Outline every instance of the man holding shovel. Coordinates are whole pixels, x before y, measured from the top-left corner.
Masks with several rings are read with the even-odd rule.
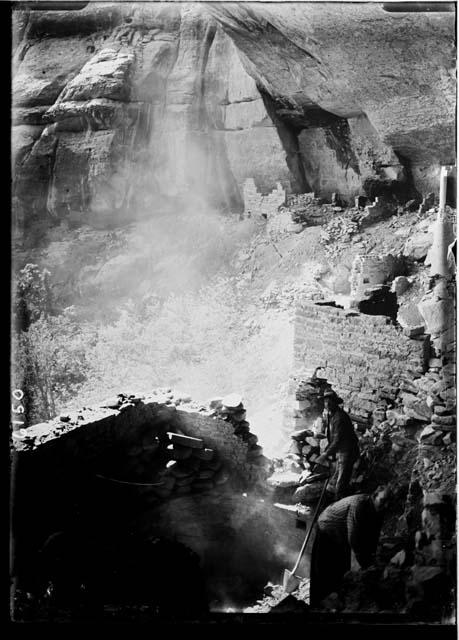
[[[338,500],[345,497],[349,494],[349,486],[352,474],[353,466],[358,459],[360,454],[358,440],[351,420],[348,414],[339,406],[343,402],[334,391],[329,390],[324,393],[324,405],[327,412],[327,437],[329,444],[323,452],[316,460],[316,465],[328,465],[328,459],[336,456],[337,464],[337,478],[335,492],[335,499]]]
[[[310,583],[310,603],[312,607],[319,607],[322,600],[331,593],[338,591],[344,574],[351,569],[352,554],[360,568],[365,569],[374,563],[384,511],[388,505],[390,494],[386,487],[379,486],[372,495],[360,494],[344,498],[328,506],[318,518],[316,534],[312,549]]]

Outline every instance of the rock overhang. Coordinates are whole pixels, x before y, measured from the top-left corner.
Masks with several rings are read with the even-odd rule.
[[[430,158],[436,162],[453,153],[455,117],[455,17],[454,12],[390,14],[378,3],[289,3],[287,10],[283,3],[210,3],[205,7],[233,40],[247,64],[246,69],[270,94],[290,102],[292,113],[299,108],[310,109],[311,105],[343,118],[352,118],[365,113],[376,128],[382,139],[416,163]],[[427,133],[437,131],[442,135],[429,135],[430,154],[423,141]],[[404,141],[406,131],[415,136],[409,149]]]
[[[205,182],[210,202],[240,213],[243,182],[249,177],[264,183],[270,191],[279,181],[294,192],[314,191],[328,198],[335,191],[350,200],[363,189],[368,175],[382,179],[395,173],[394,184],[403,186],[409,198],[414,188],[423,193],[430,191],[440,164],[454,160],[455,106],[454,12],[388,13],[378,3],[205,3],[190,5],[163,3],[90,3],[79,11],[16,11],[15,18],[14,122],[21,130],[15,138],[22,164],[15,167],[18,208],[43,218],[50,209],[57,220],[79,210],[107,217],[115,207],[123,218],[132,215],[126,208],[144,207],[152,188],[151,174],[156,178],[155,196],[168,200]],[[99,140],[95,144],[95,156],[85,160],[87,131],[102,129],[116,131],[113,143],[101,152],[107,160],[101,171],[95,169]],[[60,143],[82,158],[74,186],[65,177],[69,163],[67,155],[56,157]],[[135,171],[138,197],[127,194],[130,175]],[[137,156],[147,153],[147,167],[138,172]],[[160,148],[164,157],[160,163],[152,152]],[[32,127],[48,125],[41,136]],[[81,132],[67,141],[67,131]],[[111,48],[111,59],[106,61],[104,51]]]

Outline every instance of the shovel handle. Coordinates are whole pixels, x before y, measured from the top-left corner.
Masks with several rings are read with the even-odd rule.
[[[291,573],[295,574],[298,569],[300,563],[305,550],[308,543],[315,523],[319,514],[319,510],[330,478],[330,476],[328,476],[325,482],[317,505],[311,523],[310,527],[306,535],[298,556],[295,566],[293,568]]]

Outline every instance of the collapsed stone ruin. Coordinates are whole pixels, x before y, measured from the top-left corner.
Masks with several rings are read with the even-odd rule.
[[[400,610],[415,618],[444,619],[453,614],[455,540],[454,525],[456,442],[455,429],[455,351],[454,314],[447,313],[441,326],[430,327],[431,334],[405,330],[386,316],[368,314],[306,299],[297,307],[295,326],[295,370],[290,381],[291,401],[286,410],[283,429],[290,442],[282,457],[267,459],[256,435],[251,433],[241,396],[234,394],[199,407],[188,397],[164,390],[147,397],[121,395],[97,408],[68,414],[15,434],[15,476],[13,520],[17,597],[26,592],[40,612],[21,602],[26,618],[43,615],[45,588],[58,590],[64,606],[78,607],[90,603],[100,615],[131,605],[145,607],[150,615],[198,616],[221,610],[273,611],[282,605],[285,594],[277,587],[283,570],[294,561],[324,482],[314,471],[314,463],[327,442],[322,421],[324,390],[334,388],[342,397],[358,433],[362,455],[354,471],[351,489],[355,493],[370,492],[383,482],[393,488],[394,502],[384,526],[378,553],[378,566],[369,572],[349,572],[341,594],[323,606],[348,612]],[[308,581],[304,581],[295,595],[292,611],[302,611],[308,600]],[[182,589],[187,593],[179,607],[172,575],[180,571]],[[300,569],[306,579],[309,559],[306,554]],[[254,607],[249,607],[264,590],[267,595]],[[333,479],[329,486],[328,500],[332,499]]]
[[[285,516],[266,501],[264,485],[272,467],[250,430],[240,396],[233,394],[222,401],[217,398],[204,408],[168,391],[145,398],[121,395],[98,408],[64,415],[16,434],[15,442],[13,524],[17,594],[32,593],[37,610],[26,606],[25,617],[46,615],[46,588],[53,585],[62,600],[59,605],[77,607],[94,597],[101,608],[131,605],[145,605],[151,615],[199,616],[212,606],[216,611],[250,601],[262,590],[267,578],[276,578],[301,544],[302,530],[285,528]]]
[[[173,229],[177,210],[186,216],[201,208],[265,225],[262,243],[246,253],[246,283],[282,263],[284,282],[253,289],[269,305],[294,311],[293,362],[283,420],[276,428],[285,445],[270,460],[249,425],[242,397],[235,393],[202,405],[168,389],[119,397],[12,433],[13,610],[16,620],[200,618],[216,612],[299,613],[310,616],[307,552],[297,572],[305,579],[288,599],[281,586],[282,571],[293,566],[324,483],[314,464],[327,442],[322,416],[324,389],[334,389],[342,398],[359,438],[361,456],[353,471],[351,491],[366,494],[384,482],[392,489],[394,500],[382,531],[375,568],[347,573],[340,593],[334,593],[321,604],[332,615],[398,614],[405,621],[451,622],[454,618],[456,467],[456,249],[455,174],[454,163],[455,99],[454,7],[395,16],[384,3],[293,3],[290,12],[280,3],[82,3],[70,10],[35,10],[21,3],[13,18],[13,233],[19,269],[34,256],[54,264],[53,285],[65,302],[97,301],[103,290],[119,302],[124,286],[133,299],[155,288],[155,263],[150,246],[132,255],[110,252],[111,231],[162,216]],[[265,243],[275,256],[259,264],[251,259]],[[309,273],[291,281],[287,279],[300,262]],[[327,264],[312,262],[318,246]],[[440,203],[436,195],[439,175],[444,176]],[[333,478],[326,499],[332,500]]]
[[[294,366],[289,383],[289,398],[279,430],[287,441],[286,448],[270,461],[251,430],[241,396],[235,394],[200,405],[168,389],[147,396],[121,395],[94,408],[68,414],[14,434],[14,485],[13,518],[16,615],[28,620],[96,616],[120,618],[130,606],[137,616],[199,617],[222,611],[311,613],[309,607],[309,555],[305,555],[299,570],[304,579],[295,593],[287,598],[280,585],[283,570],[293,564],[323,487],[324,477],[314,471],[315,462],[327,443],[322,416],[324,391],[331,388],[341,396],[359,437],[361,456],[353,471],[352,493],[369,493],[382,483],[390,485],[394,499],[382,531],[375,568],[347,572],[340,594],[334,593],[322,603],[326,611],[346,615],[383,612],[406,616],[403,620],[450,621],[454,618],[455,558],[456,381],[455,274],[450,249],[455,233],[455,211],[438,211],[435,197],[426,213],[423,201],[417,205],[423,232],[401,239],[400,252],[356,254],[350,269],[344,270],[334,298],[325,299],[317,290],[299,292],[295,299]],[[266,216],[274,224],[290,219],[289,234],[322,225],[322,241],[333,250],[344,236],[358,239],[369,206],[344,207],[336,196],[330,204],[310,193],[287,198],[280,189],[251,202],[255,215]],[[179,574],[184,597],[178,600],[175,576]],[[331,478],[326,499],[331,502],[335,478]],[[416,298],[402,297],[417,283]],[[391,223],[391,206],[380,214]]]

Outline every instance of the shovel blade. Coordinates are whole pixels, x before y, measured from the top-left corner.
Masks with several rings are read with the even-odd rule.
[[[302,579],[298,577],[293,573],[288,570],[284,570],[283,583],[283,588],[285,592],[289,594],[296,590],[299,586]]]

